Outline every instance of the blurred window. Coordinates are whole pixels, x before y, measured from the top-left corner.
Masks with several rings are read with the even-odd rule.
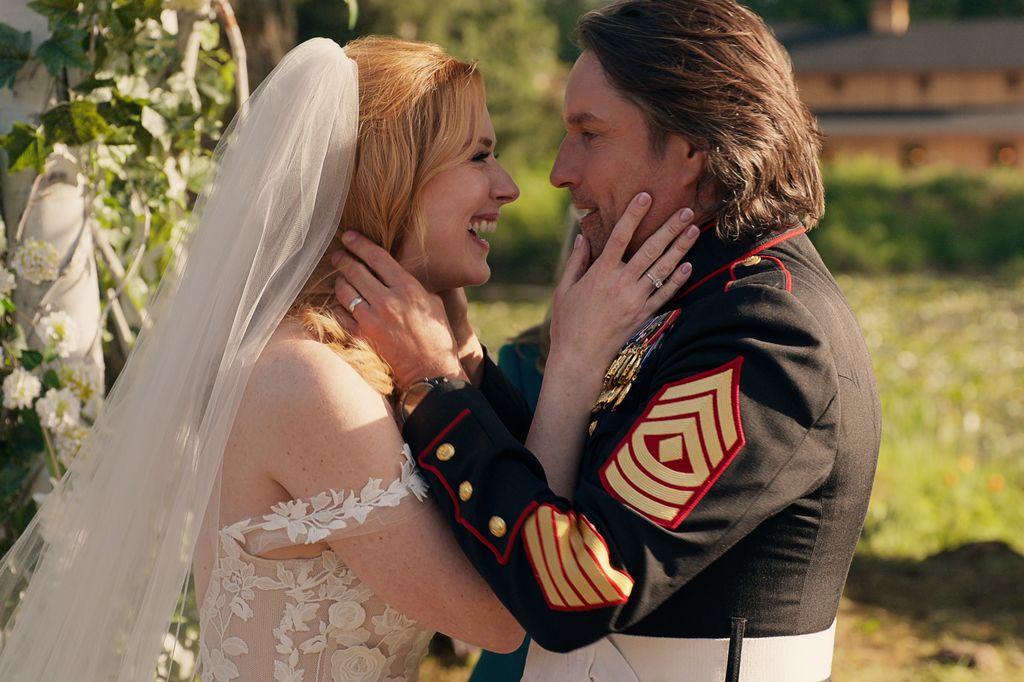
[[[1018,165],[1020,157],[1016,145],[1009,143],[997,143],[992,146],[992,165],[1000,167],[1014,167]]]
[[[913,142],[904,145],[901,157],[902,164],[907,167],[919,167],[928,164],[928,152],[925,146],[921,143]]]

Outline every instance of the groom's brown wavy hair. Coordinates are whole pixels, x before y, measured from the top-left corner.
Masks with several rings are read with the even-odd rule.
[[[346,54],[357,63],[359,83],[359,123],[355,166],[337,237],[345,230],[359,231],[396,256],[406,239],[422,239],[427,227],[419,211],[421,192],[431,177],[462,162],[480,133],[485,96],[483,81],[476,64],[456,59],[436,45],[374,36],[354,40],[345,46]],[[338,248],[339,242],[329,248],[291,309],[312,336],[336,351],[379,393],[393,398],[395,386],[390,368],[365,342],[348,334],[333,313],[335,272],[329,258]]]
[[[817,224],[824,211],[824,193],[818,160],[822,140],[811,112],[799,98],[790,58],[758,15],[730,0],[622,0],[582,16],[575,34],[580,47],[594,53],[615,88],[643,110],[647,120],[652,153],[661,155],[668,134],[677,134],[707,153],[707,164],[697,189],[713,188],[719,235],[725,238],[753,238],[800,223],[809,228]]]

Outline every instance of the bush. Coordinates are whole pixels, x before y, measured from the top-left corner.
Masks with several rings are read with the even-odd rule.
[[[1018,172],[996,171],[973,173],[946,168],[909,171],[875,160],[860,160],[825,167],[826,211],[821,226],[810,234],[826,262],[835,270],[867,272],[907,272],[928,269],[967,272],[1020,272],[1024,267],[1024,176]]]
[[[820,226],[809,234],[825,261],[834,272],[891,273],[930,271],[1011,275],[1024,273],[1024,174],[1007,170],[972,172],[938,168],[909,171],[879,160],[866,159],[825,166],[826,212]],[[494,235],[491,261],[494,282],[551,284],[565,232],[569,193],[549,186],[549,163],[520,170],[511,163],[509,169],[521,189],[521,199],[503,209],[500,230]]]

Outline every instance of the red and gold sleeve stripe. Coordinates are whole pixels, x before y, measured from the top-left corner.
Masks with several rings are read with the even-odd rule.
[[[526,521],[523,527],[523,541],[535,575],[548,604],[553,610],[582,610],[598,608],[627,602],[633,586],[633,579],[625,572],[614,567],[611,562],[607,544],[586,518],[571,511],[563,512],[550,505],[541,505]]]

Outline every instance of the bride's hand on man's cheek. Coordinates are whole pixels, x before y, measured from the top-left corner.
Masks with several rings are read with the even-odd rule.
[[[636,229],[650,208],[651,196],[641,192],[631,202],[615,226],[601,254],[589,265],[589,251],[582,236],[578,237],[561,281],[555,291],[552,318],[552,358],[557,363],[581,363],[587,367],[607,367],[621,346],[640,325],[664,307],[689,278],[692,269],[689,263],[680,263],[701,234],[693,221],[693,211],[687,207],[675,212],[624,262],[624,255]]]
[[[457,342],[449,325],[445,305],[441,298],[426,291],[421,284],[383,249],[358,233],[347,232],[342,236],[346,250],[333,254],[332,261],[339,273],[335,283],[335,296],[341,308],[336,310],[343,324],[369,342],[380,356],[392,367],[399,388],[404,389],[419,378],[440,376],[467,379],[459,359]]]

